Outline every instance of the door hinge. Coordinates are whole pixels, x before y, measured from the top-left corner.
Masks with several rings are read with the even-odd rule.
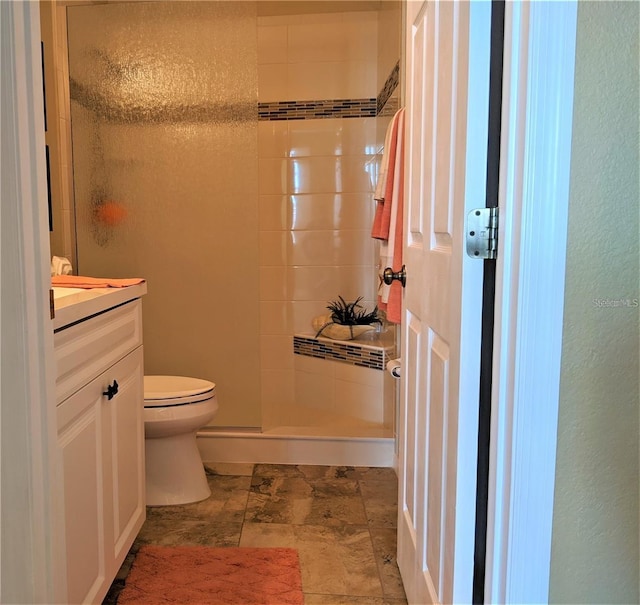
[[[470,257],[480,259],[495,259],[497,255],[498,239],[498,207],[482,208],[472,210],[467,216],[466,237],[466,245],[467,253]]]

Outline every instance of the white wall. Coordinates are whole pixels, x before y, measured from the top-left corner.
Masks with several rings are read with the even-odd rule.
[[[632,2],[579,2],[574,117],[559,424],[550,591],[550,602],[585,603],[639,603],[638,413],[639,401],[639,312],[638,211],[639,191],[638,118],[639,114],[638,49],[639,4]]]

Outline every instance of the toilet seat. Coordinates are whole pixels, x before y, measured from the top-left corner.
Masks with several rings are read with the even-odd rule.
[[[211,398],[215,395],[215,383],[205,380],[190,377],[153,375],[144,377],[144,407],[169,407],[201,402]]]

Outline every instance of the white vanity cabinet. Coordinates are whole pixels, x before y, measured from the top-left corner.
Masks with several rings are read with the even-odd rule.
[[[57,370],[56,390],[57,404],[58,455],[63,483],[60,490],[64,509],[67,594],[67,603],[101,603],[145,519],[144,480],[143,369],[141,300],[135,299],[55,330],[54,341]]]

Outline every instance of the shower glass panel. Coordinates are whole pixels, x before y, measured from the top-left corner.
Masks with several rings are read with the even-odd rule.
[[[149,291],[143,302],[145,373],[195,376],[216,382],[220,409],[212,425],[234,427],[260,427],[259,300],[256,2],[131,2],[71,6],[67,9],[78,274],[111,277],[145,277]]]

